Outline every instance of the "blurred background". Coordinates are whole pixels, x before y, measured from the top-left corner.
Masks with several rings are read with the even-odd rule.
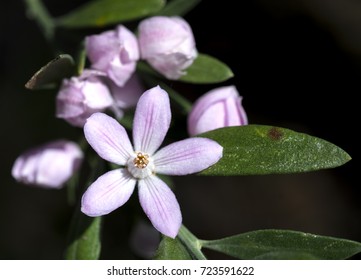
[[[185,17],[193,29],[199,51],[216,57],[230,66],[236,77],[219,85],[195,86],[186,94],[190,99],[194,99],[216,86],[235,84],[243,98],[243,103],[251,124],[266,124],[284,127],[323,138],[339,146],[349,153],[354,160],[339,168],[302,174],[234,177],[223,178],[190,176],[175,178],[176,194],[182,208],[184,223],[197,237],[204,239],[214,239],[253,230],[269,228],[295,230],[361,241],[361,193],[356,177],[360,164],[356,117],[359,105],[356,100],[361,88],[361,1],[347,0],[283,0],[211,1],[202,2]],[[23,1],[5,1],[0,19],[0,117],[1,121],[0,200],[0,259],[63,259],[66,236],[73,208],[67,204],[67,194],[65,189],[57,191],[41,189],[18,184],[11,176],[11,168],[16,157],[26,149],[57,138],[76,139],[79,131],[61,120],[55,118],[55,92],[49,91],[30,92],[23,86],[35,72],[54,57],[53,49],[45,40],[35,22],[28,19]],[[133,195],[132,202],[104,218],[102,259],[123,259],[140,257],[129,250],[129,230],[130,220],[126,212],[137,203],[137,198]],[[59,16],[87,1],[76,0],[50,1],[44,1],[53,16]],[[72,43],[84,32],[77,30],[70,32],[59,30],[59,37],[65,49],[73,47]],[[219,258],[224,257],[207,251],[210,257]]]

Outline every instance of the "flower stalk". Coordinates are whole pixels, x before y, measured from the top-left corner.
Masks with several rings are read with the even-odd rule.
[[[193,256],[195,259],[202,260],[206,260],[206,258],[202,252],[201,251],[201,244],[199,240],[183,225],[182,225],[177,236],[186,247]]]
[[[48,41],[53,41],[55,32],[55,24],[52,17],[51,16],[46,8],[43,4],[41,0],[24,0],[27,8],[27,13],[29,17],[36,21],[39,26],[42,30],[45,37]]]

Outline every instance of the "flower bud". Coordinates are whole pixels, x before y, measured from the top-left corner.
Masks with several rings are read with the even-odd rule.
[[[17,158],[12,169],[12,175],[17,181],[25,184],[57,189],[61,188],[66,181],[79,169],[83,156],[82,152],[78,145],[70,141],[58,140],[30,149]]]
[[[179,17],[175,17],[155,16],[142,21],[139,26],[139,45],[142,59],[146,60],[153,68],[169,79],[174,80],[178,79],[186,72],[182,71],[192,64],[197,55],[194,37],[190,26],[185,20]]]
[[[188,118],[188,131],[190,135],[194,135],[219,128],[223,127],[232,126],[247,125],[248,123],[247,117],[244,109],[241,104],[242,98],[234,86],[227,86],[214,89],[201,96],[194,104]]]
[[[133,73],[135,71],[136,63],[139,58],[139,49],[137,39],[133,33],[125,27],[120,25],[114,30],[104,32],[98,35],[87,36],[85,40],[85,46],[87,55],[91,63],[92,68],[103,72],[115,83],[119,86],[123,86]]]
[[[92,70],[84,70],[81,76],[63,80],[63,82],[56,98],[56,115],[58,118],[62,118],[74,126],[83,127],[87,118],[92,114],[96,112],[102,111],[109,107],[114,103],[110,92],[106,84],[103,82],[102,77],[98,76],[99,72]]]

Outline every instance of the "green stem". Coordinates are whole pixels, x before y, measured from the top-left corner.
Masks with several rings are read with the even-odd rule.
[[[182,225],[177,236],[181,241],[187,248],[189,251],[196,259],[201,260],[206,260],[206,258],[201,251],[201,244],[199,240],[184,226]]]
[[[184,114],[186,115],[190,112],[192,107],[192,103],[176,91],[171,88],[164,83],[160,81],[158,83],[160,87],[167,91],[171,100],[175,102],[183,111]]]
[[[162,88],[168,93],[171,100],[180,108],[181,108],[183,114],[187,115],[191,110],[192,106],[192,103],[172,88],[170,87],[165,83],[160,80],[156,74],[152,75],[152,74],[149,75],[150,72],[146,72],[148,71],[143,68],[148,69],[149,66],[143,63],[138,63],[138,70],[146,74],[147,75],[142,75],[142,80],[143,78],[144,82],[150,86],[154,86],[158,85]],[[154,70],[149,70],[152,71]]]
[[[27,8],[28,15],[37,22],[37,23],[42,30],[46,39],[49,41],[52,41],[54,37],[55,29],[55,25],[53,19],[44,5],[41,0],[24,0]]]
[[[85,67],[86,59],[86,52],[84,42],[82,42],[80,46],[80,48],[78,52],[77,61],[76,66],[77,64],[77,74],[80,75],[83,71]]]

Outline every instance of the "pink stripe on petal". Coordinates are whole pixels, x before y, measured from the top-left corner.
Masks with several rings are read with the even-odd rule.
[[[133,152],[132,146],[126,131],[114,118],[110,117],[103,113],[95,113],[87,119],[86,123],[84,127],[84,133],[87,140],[92,147],[98,154],[99,156],[108,161],[121,165],[125,165],[130,156]]]
[[[158,86],[143,93],[138,102],[135,114],[133,126],[133,138],[135,151],[139,151],[147,153],[151,155],[157,150],[162,143],[170,125],[171,116],[170,105],[168,94]]]
[[[217,162],[222,157],[223,147],[214,141],[206,138],[200,138],[191,138],[173,143],[161,149],[153,156],[156,173],[171,175],[185,175],[199,172],[209,167]]]
[[[108,172],[101,176],[87,189],[82,198],[81,207],[81,211],[85,214],[92,217],[105,215],[113,211],[121,206],[128,201],[132,193],[133,193],[136,182],[136,180],[131,177],[126,169],[117,169]]]
[[[166,184],[156,176],[150,176],[138,182],[140,203],[144,211],[156,229],[163,234],[170,237],[175,238],[178,232],[182,222],[182,217],[180,207],[174,194]]]

